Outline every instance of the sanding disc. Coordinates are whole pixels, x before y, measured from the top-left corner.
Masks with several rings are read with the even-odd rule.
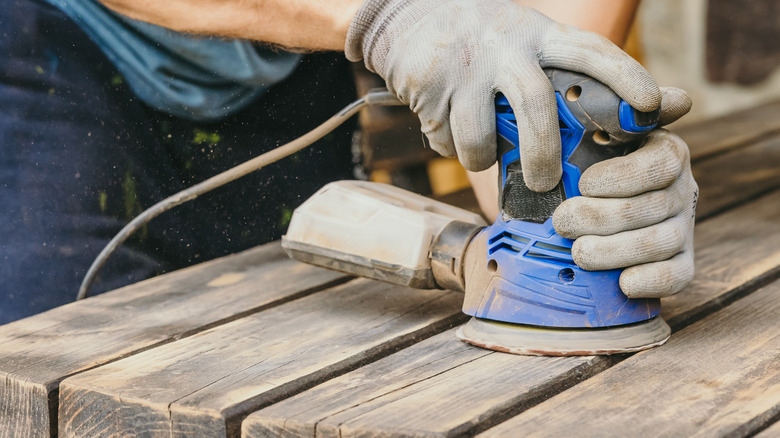
[[[477,318],[472,318],[469,322],[458,329],[457,335],[461,340],[483,348],[515,354],[561,356],[590,355],[603,355],[634,352],[658,346],[667,341],[671,333],[671,328],[659,315],[651,319],[642,322],[614,327],[590,329],[586,328],[552,328],[505,323]]]

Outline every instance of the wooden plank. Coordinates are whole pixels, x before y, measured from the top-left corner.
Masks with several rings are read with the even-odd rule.
[[[454,436],[467,435],[485,421],[495,421],[496,410],[521,406],[543,396],[556,385],[569,386],[604,367],[606,362],[593,356],[570,358],[526,357],[490,352],[459,341],[451,330],[407,349],[250,415],[242,425],[242,437],[285,437],[416,436]]]
[[[338,378],[250,415],[244,422],[244,437],[276,436],[318,436],[384,435],[391,434],[429,436],[472,434],[506,419],[611,365],[611,358],[542,358],[515,356],[477,350],[443,334],[437,337]],[[697,225],[696,255],[698,271],[695,280],[686,291],[663,301],[663,316],[675,326],[680,327],[705,312],[739,297],[747,291],[742,287],[748,282],[777,270],[780,265],[780,192]],[[387,376],[387,381],[375,381],[377,376]]]
[[[684,291],[662,300],[662,314],[666,320],[674,325],[678,325],[699,313],[706,312],[714,305],[721,306],[751,290],[748,286],[777,278],[780,273],[780,192],[776,191],[740,207],[698,224],[695,229],[695,258],[696,274],[693,281]]]
[[[183,270],[62,307],[0,327],[0,437],[50,436],[56,434],[57,393],[60,381],[68,376],[171,341],[265,308],[306,295],[346,280],[342,275],[289,260],[276,243]]]
[[[731,148],[742,147],[748,143],[757,139],[770,137],[776,133],[776,128],[766,125],[779,118],[772,116],[767,116],[776,110],[775,107],[780,108],[780,103],[769,104],[765,109],[757,109],[756,112],[746,112],[741,116],[730,116],[739,126],[735,125],[728,133],[722,133],[709,137],[701,133],[710,133],[715,131],[712,129],[702,127],[698,134],[691,134],[692,130],[686,133],[684,129],[681,133],[692,146],[693,153],[694,159],[698,158],[710,156],[714,153],[720,153]],[[706,191],[703,194],[704,199],[700,206],[699,212],[703,211],[710,215],[715,212],[719,211],[727,206],[734,205],[731,201],[724,204],[716,191],[712,191],[713,195],[709,197],[716,203],[711,204],[706,197],[709,196]],[[711,169],[698,176],[700,180],[712,175],[723,175],[723,170],[733,165],[732,158],[738,158],[744,155],[735,155],[727,159],[723,159],[721,164],[708,168]],[[43,393],[47,394],[50,400],[50,405],[56,407],[56,383],[62,377],[58,377],[39,388],[43,388]],[[760,187],[758,191],[754,191],[753,195],[766,191],[774,182],[773,178],[775,174],[768,171],[772,169],[765,169],[759,174],[763,175],[764,181],[769,180],[769,185],[759,182],[764,185]],[[757,158],[759,163],[770,163],[776,160],[773,155],[769,155],[770,159],[758,152],[749,155],[754,164]],[[45,330],[49,328],[45,327],[41,327],[33,328],[35,323],[30,323],[29,327],[22,328],[21,332],[25,335],[36,330]],[[21,405],[14,405],[3,408],[10,413],[23,411],[25,408]],[[6,334],[8,338],[15,338],[14,329],[9,329],[5,332],[5,327],[0,332],[0,336]],[[698,147],[693,147],[694,144],[711,145],[718,142],[718,144],[704,152]],[[749,189],[755,187],[754,181],[748,181],[745,185],[739,187],[746,187]],[[10,393],[13,385],[6,382],[6,387],[4,393]],[[734,190],[734,184],[723,184],[723,187],[731,187],[731,191],[742,192],[742,190]],[[85,365],[86,368],[102,363],[99,359],[91,364]],[[742,180],[744,182],[750,176],[748,172],[744,172]],[[706,185],[702,184],[703,188],[722,180],[716,177],[716,182],[711,182]],[[723,121],[716,121],[712,126],[722,126]],[[169,339],[158,342],[167,342],[171,339],[182,334],[178,334]],[[770,153],[777,149],[773,147],[769,147]],[[15,416],[9,415],[2,418],[11,418]],[[77,365],[76,369],[83,369],[85,368]],[[731,200],[734,202],[741,202],[739,199]],[[226,319],[234,318],[236,316],[230,316]],[[202,328],[194,328],[195,332]],[[749,165],[743,169],[750,169]],[[709,205],[716,205],[710,209]],[[27,380],[23,379],[18,381],[24,382]],[[132,347],[127,350],[134,351]],[[210,324],[216,324],[220,322],[214,322]],[[40,399],[40,395],[34,399]],[[109,361],[115,359],[104,359]],[[149,348],[149,346],[139,348]],[[0,371],[3,371],[1,365]],[[711,160],[706,160],[704,163]],[[1,337],[0,342],[3,342]],[[39,404],[38,407],[43,406]]]
[[[242,437],[288,436],[337,437],[340,432],[338,426],[350,417],[356,417],[384,405],[403,399],[409,390],[415,390],[437,376],[492,353],[456,340],[453,328],[390,356],[313,388],[286,401],[276,404],[250,416],[242,423]],[[430,409],[424,409],[425,414],[436,413]]]
[[[752,198],[774,189],[780,186],[780,136],[766,139],[748,147],[693,164],[693,174],[700,188],[699,202],[697,208],[697,220],[707,218]]]
[[[776,282],[677,333],[663,348],[641,353],[527,411],[521,415],[485,433],[483,437],[516,436],[520,430],[527,437],[558,436],[605,437],[640,436],[682,436],[687,437],[748,436],[765,425],[765,421],[780,412],[780,332],[777,325],[780,320],[780,282]]]
[[[754,436],[757,438],[776,438],[780,437],[780,421],[775,417],[775,422],[765,429],[756,435]]]
[[[774,101],[756,107],[715,118],[675,128],[674,132],[681,136],[690,147],[692,160],[697,161],[731,150],[750,145],[760,140],[780,134],[780,101]]]
[[[360,279],[349,283],[246,317],[174,343],[168,344],[69,378],[60,385],[60,435],[64,437],[102,436],[115,430],[131,430],[143,436],[238,436],[241,420],[251,411],[270,404],[402,347],[446,329],[465,319],[460,312],[462,294],[449,291],[422,291]]]

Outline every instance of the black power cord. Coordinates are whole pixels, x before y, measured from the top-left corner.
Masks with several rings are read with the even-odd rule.
[[[210,191],[235,180],[306,148],[332,131],[366,106],[397,106],[405,105],[385,89],[371,90],[365,95],[352,103],[313,130],[294,140],[247,161],[195,185],[179,192],[155,204],[130,221],[125,227],[117,233],[95,259],[86,274],[82,282],[76,299],[80,300],[88,297],[89,291],[99,271],[111,255],[137,230],[159,215],[171,209]]]

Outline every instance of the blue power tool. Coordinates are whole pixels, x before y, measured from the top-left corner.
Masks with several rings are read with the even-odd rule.
[[[562,143],[563,177],[555,189],[542,193],[533,192],[524,183],[518,141],[518,129],[515,116],[506,98],[499,95],[496,100],[499,161],[500,215],[494,223],[480,232],[469,247],[479,244],[486,253],[484,275],[466,273],[466,297],[463,312],[474,317],[457,335],[465,341],[488,348],[515,353],[556,355],[603,354],[634,351],[663,343],[670,335],[669,327],[659,316],[660,304],[658,299],[628,299],[619,288],[620,270],[586,271],[575,265],[571,253],[573,241],[559,236],[553,228],[552,219],[554,209],[567,198],[580,195],[578,185],[581,173],[594,163],[626,154],[636,149],[645,135],[657,125],[660,111],[644,113],[635,110],[602,83],[583,75],[563,70],[547,69],[547,74],[555,90]]]
[[[296,210],[281,244],[292,258],[324,267],[405,286],[424,289],[438,288],[465,291],[463,312],[474,317],[458,330],[458,336],[469,343],[496,350],[521,354],[567,355],[611,354],[635,351],[659,345],[667,340],[671,330],[659,315],[658,299],[628,299],[619,288],[620,270],[590,272],[580,269],[571,258],[572,241],[556,234],[552,222],[553,211],[567,198],[579,195],[578,184],[581,173],[596,162],[627,154],[639,146],[644,136],[658,124],[659,112],[638,113],[602,83],[577,73],[546,69],[556,94],[562,142],[563,177],[557,188],[545,193],[532,192],[524,183],[518,143],[518,129],[515,116],[506,99],[499,95],[496,102],[499,161],[500,215],[489,227],[479,215],[387,185],[362,181],[341,181],[326,185]]]

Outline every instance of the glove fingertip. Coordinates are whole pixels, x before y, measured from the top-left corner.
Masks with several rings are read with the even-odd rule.
[[[446,118],[439,117],[437,113],[422,112],[418,114],[421,125],[421,130],[424,135],[423,140],[424,144],[441,155],[447,157],[452,157],[456,156],[456,150],[449,122]]]
[[[572,209],[568,208],[566,201],[558,207],[553,214],[553,226],[557,234],[564,238],[575,239],[579,236],[575,233],[576,225],[576,217],[573,213]]]
[[[687,253],[681,253],[669,260],[632,266],[625,269],[620,275],[619,284],[624,294],[630,298],[663,298],[671,296],[683,290],[693,279],[694,271],[692,257]]]
[[[615,88],[616,91],[620,90],[619,94],[633,107],[637,110],[644,112],[648,112],[653,111],[661,107],[662,101],[662,92],[653,78],[641,64],[632,59],[627,64],[624,72],[621,76],[626,78],[626,83],[630,83],[630,87],[627,90],[625,87]]]
[[[691,98],[686,91],[675,87],[661,87],[662,94],[661,111],[659,125],[661,126],[670,124],[684,116],[691,110],[693,103]]]
[[[465,152],[462,151],[458,154],[459,160],[465,169],[472,172],[478,172],[483,171],[491,167],[496,161],[496,150],[495,146],[487,146],[487,145],[480,148],[476,148]]]
[[[680,289],[676,290],[669,285],[661,285],[653,283],[649,283],[644,279],[642,275],[633,275],[629,268],[622,272],[619,280],[619,284],[621,289],[626,296],[633,299],[652,298],[663,298],[676,294]]]
[[[573,243],[571,251],[572,257],[577,266],[584,270],[589,271],[599,270],[601,268],[595,264],[594,264],[589,252],[586,250],[587,246],[586,241],[589,236],[584,236],[579,238]]]
[[[554,189],[558,184],[562,175],[562,168],[559,161],[553,168],[543,168],[524,170],[523,175],[526,186],[535,192],[547,192]]]
[[[495,115],[492,105],[492,99],[483,99],[482,103],[475,99],[466,99],[462,98],[453,100],[450,118],[450,125],[453,130],[452,135],[457,153],[462,165],[469,171],[477,172],[487,169],[495,163],[497,158]],[[463,103],[470,101],[471,105]],[[480,102],[474,106],[473,102]]]

